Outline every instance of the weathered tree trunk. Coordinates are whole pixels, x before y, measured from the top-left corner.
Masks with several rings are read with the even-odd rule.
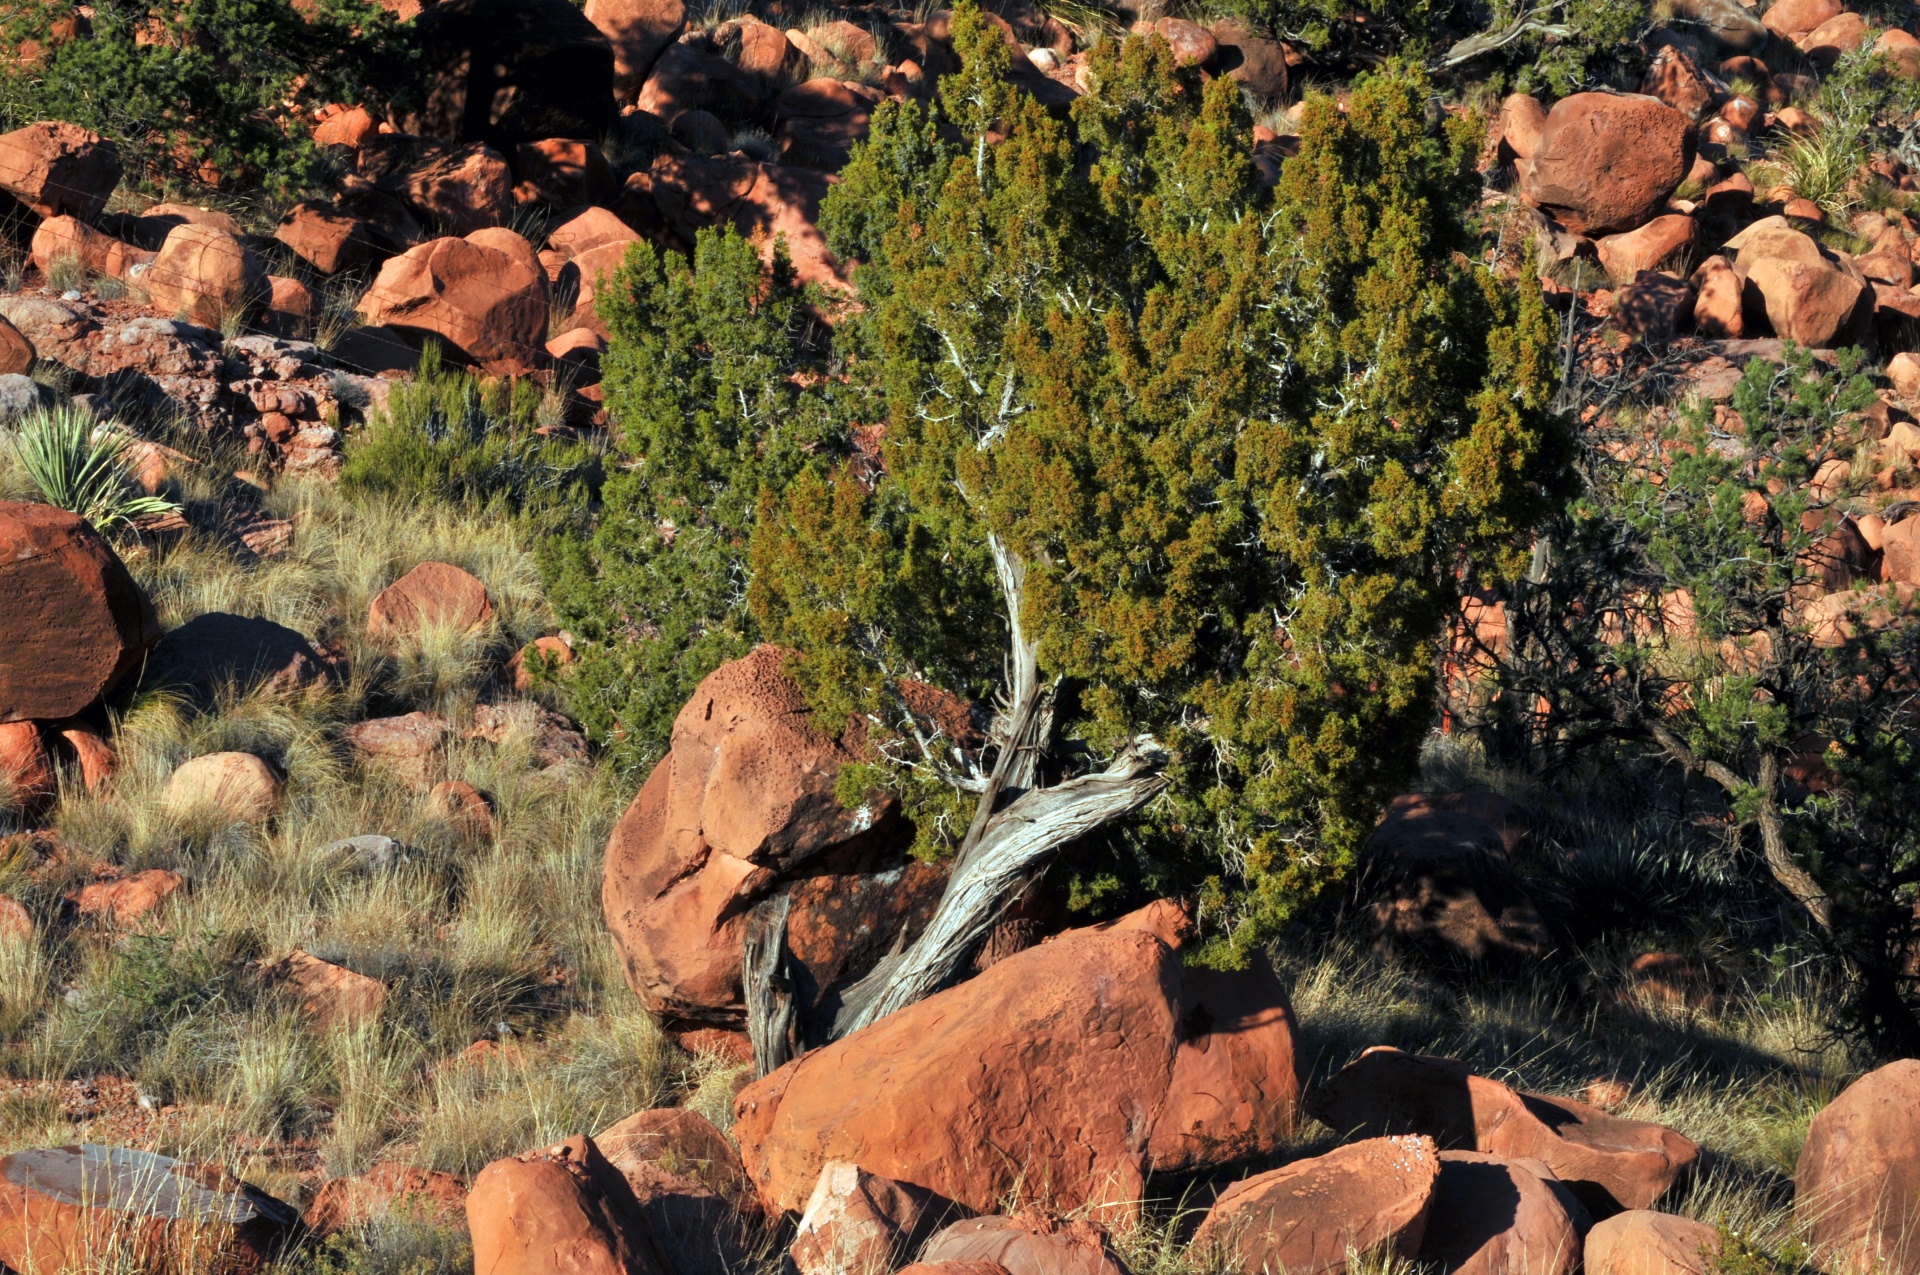
[[[1007,907],[1053,853],[1092,830],[1137,811],[1163,789],[1166,754],[1144,736],[1120,754],[1106,770],[1052,787],[1027,791],[1002,810],[989,816],[977,841],[957,862],[942,899],[923,933],[904,951],[888,957],[847,994],[833,1027],[837,1039],[938,991],[958,972]]]
[[[784,892],[762,901],[750,912],[744,946],[743,979],[747,1032],[752,1048],[756,1076],[764,1076],[794,1057],[798,1044],[795,1034],[797,1015],[786,937],[792,897]]]

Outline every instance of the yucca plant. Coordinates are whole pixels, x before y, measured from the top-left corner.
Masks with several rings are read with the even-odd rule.
[[[180,506],[168,499],[140,492],[124,461],[131,439],[113,421],[97,425],[89,413],[69,405],[34,412],[12,442],[21,464],[47,502],[75,513],[102,531],[140,518],[177,512]]]

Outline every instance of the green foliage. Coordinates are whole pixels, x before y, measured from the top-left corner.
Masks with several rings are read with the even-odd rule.
[[[1842,352],[1828,371],[1807,351],[1789,347],[1783,366],[1754,361],[1730,401],[1739,429],[1717,425],[1709,404],[1691,404],[1663,434],[1619,436],[1589,458],[1589,487],[1553,532],[1553,567],[1541,580],[1516,582],[1508,599],[1509,646],[1500,701],[1529,706],[1527,734],[1570,750],[1622,735],[1649,741],[1668,761],[1714,785],[1735,825],[1753,832],[1768,872],[1857,973],[1853,1025],[1882,1049],[1912,1049],[1920,1031],[1898,972],[1919,946],[1909,895],[1920,876],[1920,835],[1897,775],[1920,751],[1904,685],[1920,649],[1920,624],[1882,589],[1855,580],[1837,532],[1847,497],[1813,481],[1825,463],[1852,458],[1860,438],[1853,415],[1875,401],[1857,351]]]
[[[308,185],[321,158],[309,137],[305,112],[326,102],[359,102],[374,84],[403,97],[412,72],[412,54],[396,18],[367,0],[188,0],[152,7],[143,0],[99,0],[79,38],[58,39],[53,27],[74,20],[73,7],[53,0],[31,0],[0,19],[0,35],[12,44],[31,39],[43,46],[43,59],[0,64],[0,127],[15,128],[41,118],[77,122],[115,141],[134,173],[151,180],[263,187],[275,196]]]
[[[393,386],[387,403],[351,441],[341,480],[344,489],[356,495],[390,495],[405,498],[435,497],[502,512],[519,511],[541,522],[566,516],[593,500],[600,482],[600,459],[584,444],[545,438],[538,433],[544,392],[531,381],[485,379],[443,364],[438,346],[429,345],[413,380]]]
[[[1085,864],[1147,887],[1202,896],[1224,961],[1262,941],[1350,863],[1382,800],[1407,778],[1432,713],[1433,647],[1463,560],[1500,575],[1523,565],[1526,532],[1563,466],[1560,429],[1548,417],[1551,332],[1536,296],[1467,263],[1477,131],[1463,121],[1429,122],[1425,76],[1399,63],[1356,84],[1349,111],[1314,97],[1278,193],[1260,189],[1243,142],[1249,126],[1235,85],[1174,66],[1164,41],[1135,39],[1096,48],[1070,125],[1007,89],[996,74],[1006,49],[976,10],[959,9],[953,31],[964,70],[944,81],[931,119],[906,109],[883,115],[826,207],[843,245],[865,247],[868,312],[844,337],[859,353],[848,366],[886,399],[883,478],[810,469],[765,503],[753,536],[749,598],[762,633],[803,653],[795,667],[823,723],[859,719],[917,818],[926,781],[977,764],[928,732],[906,691],[919,682],[980,702],[998,691],[1008,633],[992,564],[995,543],[1025,567],[1024,627],[1038,638],[1043,678],[1058,684],[1046,771],[1070,775],[1144,731],[1172,750],[1168,798]]]
[[[36,411],[20,428],[12,441],[18,460],[47,503],[74,512],[103,532],[140,518],[177,512],[179,507],[169,499],[140,493],[124,462],[132,439],[114,423],[98,424],[88,412],[69,405]]]
[[[580,658],[571,679],[575,715],[625,768],[650,766],[664,751],[673,719],[702,676],[750,646],[750,626],[745,614],[744,550],[762,487],[778,488],[825,457],[831,433],[824,427],[836,397],[811,338],[811,322],[783,259],[766,279],[755,247],[730,232],[701,232],[692,262],[642,244],[633,249],[601,304],[612,338],[604,362],[606,403],[619,432],[596,528],[589,533],[558,536],[543,547],[542,568],[554,610],[575,636]]]

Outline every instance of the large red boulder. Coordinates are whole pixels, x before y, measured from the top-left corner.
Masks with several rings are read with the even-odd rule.
[[[114,144],[71,123],[41,121],[0,136],[0,187],[42,218],[67,215],[89,223],[100,215],[124,171]]]
[[[798,1275],[885,1275],[920,1243],[927,1223],[938,1216],[939,1205],[929,1192],[869,1173],[856,1164],[832,1161],[825,1166],[798,1223],[787,1257]]]
[[[1543,1162],[1597,1216],[1650,1206],[1699,1161],[1700,1149],[1694,1142],[1665,1126],[1613,1117],[1595,1107],[1569,1099],[1522,1093],[1470,1072],[1465,1063],[1376,1046],[1315,1089],[1307,1103],[1308,1112],[1340,1133],[1374,1137],[1415,1132],[1433,1138],[1440,1147]]]
[[[970,1219],[953,1224],[933,1237],[922,1250],[921,1261],[932,1263],[991,1263],[1014,1275],[1127,1275],[1128,1269],[1112,1250],[1106,1228],[1087,1218],[1066,1219],[1045,1210],[1024,1210],[1014,1215]]]
[[[162,634],[151,603],[114,552],[93,528],[76,515],[49,505],[0,501],[0,596],[7,599],[8,623],[0,629],[0,723],[75,717],[133,671]]]
[[[1581,1229],[1588,1216],[1564,1185],[1551,1179],[1543,1163],[1509,1160],[1476,1152],[1441,1151],[1441,1172],[1418,1258],[1455,1275],[1570,1275],[1580,1265],[1582,1253]]]
[[[1631,1210],[1602,1221],[1591,1229],[1585,1240],[1583,1263],[1587,1275],[1709,1275],[1719,1269],[1718,1257],[1722,1246],[1721,1232],[1714,1226],[1680,1216],[1644,1210]]]
[[[1634,229],[1664,211],[1668,198],[1686,177],[1694,154],[1695,126],[1685,115],[1653,97],[1587,92],[1565,97],[1550,110],[1533,155],[1518,166],[1522,196],[1573,232],[1593,236]]]
[[[111,1269],[131,1275],[169,1275],[183,1270],[211,1275],[250,1275],[275,1257],[296,1228],[299,1214],[289,1205],[231,1177],[216,1166],[191,1164],[148,1152],[125,1148],[90,1145],[30,1149],[0,1159],[0,1265],[20,1273]]]
[[[525,374],[544,362],[549,314],[548,280],[529,247],[524,256],[490,242],[512,231],[481,231],[462,239],[434,239],[386,262],[358,308],[365,322],[441,339],[458,355],[495,374]]]
[[[1195,1246],[1220,1249],[1246,1271],[1285,1271],[1289,1275],[1327,1275],[1346,1270],[1350,1254],[1389,1250],[1400,1259],[1413,1259],[1421,1249],[1442,1167],[1433,1140],[1412,1135],[1365,1140],[1243,1180],[1222,1193],[1193,1237]]]
[[[611,835],[605,858],[602,905],[630,984],[650,1010],[677,1025],[737,1028],[743,1025],[742,964],[748,913],[759,900],[785,887],[790,895],[787,947],[811,988],[799,988],[802,1019],[871,968],[905,926],[923,924],[945,883],[943,870],[909,860],[901,850],[901,826],[892,807],[847,809],[833,795],[839,769],[854,755],[812,725],[804,696],[784,671],[784,652],[764,646],[708,675],[675,721],[671,746]]]
[[[1110,925],[1076,930],[1003,959],[974,978],[804,1056],[742,1091],[736,1102],[735,1137],[763,1200],[772,1210],[798,1210],[829,1160],[847,1161],[981,1211],[992,1211],[1017,1186],[1066,1210],[1090,1204],[1128,1214],[1160,1149],[1181,1169],[1213,1167],[1222,1157],[1276,1149],[1271,1130],[1291,1124],[1298,1081],[1293,1072],[1259,1076],[1259,1100],[1280,1109],[1278,1116],[1247,1120],[1249,1078],[1230,1066],[1209,1072],[1181,1066],[1182,1043],[1224,1050],[1231,1031],[1218,1031],[1204,1001],[1184,991],[1181,962],[1161,904]],[[1212,1113],[1226,1129],[1216,1136],[1197,1115],[1207,1108],[1191,1094],[1174,1088],[1203,1076],[1244,1090],[1218,1095]],[[1261,1022],[1250,1034],[1292,1035],[1289,1014],[1262,1018],[1241,1009],[1237,1022]],[[1254,1045],[1245,1057],[1292,1058],[1290,1044]],[[1162,1137],[1159,1126],[1170,1117],[1180,1123],[1172,1136]]]
[[[1806,1231],[1822,1268],[1831,1271],[1878,1270],[1904,1275],[1920,1271],[1920,1060],[1906,1059],[1887,1064],[1854,1082],[1812,1119],[1797,1165],[1795,1180],[1795,1217]]]
[[[584,15],[607,39],[613,50],[613,87],[616,98],[624,105],[635,101],[657,58],[672,44],[685,25],[686,15],[683,0],[586,0]]]
[[[465,1202],[476,1271],[494,1275],[671,1275],[673,1269],[660,1251],[627,1181],[604,1160],[591,1138],[576,1136],[552,1147],[491,1163],[475,1179]]]

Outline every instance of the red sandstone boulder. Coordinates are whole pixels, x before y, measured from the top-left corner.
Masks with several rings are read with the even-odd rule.
[[[1367,1051],[1315,1090],[1306,1103],[1308,1112],[1339,1132],[1373,1137],[1405,1133],[1425,1134],[1446,1150],[1472,1150],[1513,1159],[1542,1161],[1597,1217],[1651,1205],[1698,1162],[1700,1151],[1692,1141],[1665,1126],[1618,1118],[1571,1099],[1519,1093],[1499,1083],[1471,1074],[1465,1063],[1377,1047]]]
[[[1863,305],[1871,312],[1873,293],[1863,282],[1834,265],[1823,261],[1811,263],[1770,257],[1755,261],[1747,269],[1747,282],[1763,296],[1767,317],[1777,335],[1809,347],[1822,348],[1832,347],[1860,318]]]
[[[1106,1229],[1088,1218],[1067,1219],[1042,1210],[1024,1210],[1012,1216],[994,1216],[961,1221],[946,1228],[930,1240],[922,1252],[922,1261],[946,1263],[990,1263],[1016,1275],[1127,1275],[1127,1268],[1112,1251]]]
[[[760,247],[763,257],[770,260],[776,240],[784,235],[798,282],[818,283],[830,290],[844,292],[850,287],[844,268],[832,254],[818,226],[820,202],[832,183],[824,172],[756,162],[736,155],[690,160],[663,153],[648,170],[630,177],[622,206],[623,217],[627,202],[640,202],[669,229],[691,244],[700,229],[730,224]],[[643,220],[626,217],[634,225],[646,224]]]
[[[593,1139],[611,1165],[624,1174],[641,1163],[658,1164],[681,1176],[691,1178],[730,1199],[746,1199],[752,1190],[736,1149],[716,1125],[698,1113],[682,1108],[658,1108],[639,1111],[602,1131]]]
[[[685,9],[682,0],[586,0],[585,16],[604,34],[612,46],[614,57],[614,92],[623,104],[634,101],[659,55],[674,41],[685,24]]]
[[[462,146],[391,133],[367,138],[357,154],[357,174],[372,184],[372,188],[401,201],[411,213],[447,235],[466,235],[477,229],[504,225],[510,220],[514,207],[512,174],[504,155],[479,142]]]
[[[627,1182],[604,1159],[591,1139],[578,1135],[552,1147],[493,1162],[475,1178],[466,1203],[476,1271],[497,1275],[673,1275],[673,1269],[659,1250]]]
[[[1640,272],[1658,269],[1691,249],[1696,241],[1696,227],[1692,217],[1680,214],[1657,216],[1636,230],[1600,238],[1595,245],[1601,264],[1615,283],[1631,283]]]
[[[374,1219],[390,1216],[444,1226],[452,1222],[463,1226],[466,1185],[455,1175],[388,1162],[356,1177],[334,1178],[323,1184],[302,1218],[307,1228],[322,1237],[359,1226]]]
[[[302,202],[292,207],[283,217],[274,237],[322,274],[332,274],[367,264],[385,255],[383,244],[378,241],[376,233],[364,219],[325,204]]]
[[[35,231],[30,244],[30,260],[46,276],[57,263],[66,260],[76,261],[92,273],[122,280],[130,278],[134,266],[152,263],[156,254],[122,242],[89,226],[71,216],[46,218]]]
[[[1402,1259],[1413,1259],[1420,1250],[1440,1176],[1441,1162],[1432,1139],[1406,1135],[1362,1141],[1243,1180],[1222,1194],[1194,1234],[1195,1246],[1218,1246],[1247,1271],[1285,1271],[1289,1275],[1325,1275],[1346,1270],[1349,1252],[1366,1253],[1387,1249]]]
[[[1588,92],[1561,99],[1549,113],[1533,156],[1519,167],[1521,195],[1577,234],[1599,235],[1636,228],[1664,210],[1668,198],[1688,173],[1694,150],[1694,126],[1686,116],[1653,97]]]
[[[1547,111],[1537,98],[1529,94],[1515,94],[1506,98],[1502,105],[1498,125],[1505,156],[1508,160],[1529,160],[1537,149],[1540,137],[1546,125]]]
[[[229,691],[242,696],[258,692],[289,696],[323,684],[335,672],[336,662],[301,633],[264,618],[209,611],[168,632],[155,648],[139,679],[144,688],[166,688],[206,704]]]
[[[1264,102],[1283,102],[1289,94],[1289,71],[1285,46],[1278,41],[1255,33],[1236,19],[1224,19],[1213,24],[1209,31],[1217,45],[1215,64],[1216,69],[1239,81],[1255,98]]]
[[[112,1269],[134,1275],[170,1275],[183,1270],[212,1275],[251,1275],[277,1254],[296,1228],[299,1214],[281,1201],[229,1176],[216,1166],[191,1164],[134,1149],[90,1145],[28,1149],[0,1159],[0,1263],[17,1272],[100,1270],[102,1254],[110,1254]]]
[[[443,340],[459,356],[494,374],[524,374],[543,364],[549,312],[548,283],[530,247],[522,255],[478,238],[512,233],[483,231],[464,239],[434,239],[386,262],[358,308],[367,323]]]
[[[38,811],[57,789],[57,775],[38,723],[29,721],[0,724],[0,813],[21,812],[30,814]]]
[[[1595,1225],[1585,1239],[1584,1265],[1587,1275],[1710,1275],[1717,1270],[1722,1243],[1720,1233],[1714,1226],[1674,1215],[1643,1210],[1629,1210]]]
[[[446,780],[435,784],[429,791],[426,806],[430,815],[444,823],[461,836],[477,840],[491,838],[497,830],[491,805],[486,797],[465,780]]]
[[[1469,1151],[1440,1152],[1441,1172],[1418,1257],[1422,1263],[1435,1263],[1451,1275],[1570,1275],[1580,1264],[1582,1250],[1581,1231],[1588,1215],[1566,1187],[1554,1180],[1544,1164],[1534,1161],[1514,1161]]]
[[[1202,1006],[1188,1008],[1178,956],[1157,906],[1105,927],[1071,931],[1000,961],[976,977],[798,1059],[741,1092],[734,1131],[748,1170],[770,1210],[797,1211],[828,1161],[845,1160],[899,1181],[914,1183],[975,1210],[990,1211],[1016,1186],[1068,1210],[1087,1204],[1129,1214],[1161,1148],[1182,1168],[1211,1166],[1208,1147],[1230,1155],[1273,1149],[1277,1142],[1262,1132],[1291,1121],[1290,1075],[1261,1075],[1262,1100],[1285,1109],[1283,1116],[1240,1117],[1252,1104],[1245,1094],[1218,1094],[1216,1111],[1230,1127],[1218,1137],[1193,1117],[1207,1105],[1173,1086],[1201,1073],[1180,1067],[1181,1040],[1212,1029]],[[1282,1049],[1253,1045],[1243,1057],[1281,1057]],[[1167,1136],[1158,1127],[1171,1113],[1188,1121]],[[1259,1031],[1290,1034],[1290,1020],[1269,1020]],[[1209,1074],[1246,1083],[1230,1065]],[[1225,1032],[1211,1046],[1225,1049]]]
[[[0,316],[0,375],[24,374],[30,370],[37,356],[33,343],[9,320]]]
[[[849,1162],[826,1163],[802,1214],[787,1255],[799,1275],[887,1275],[904,1255],[913,1251],[923,1236],[923,1228],[938,1212],[931,1192],[872,1174]]]
[[[741,973],[748,912],[759,899],[790,882],[789,951],[818,991],[800,1006],[803,1020],[826,997],[869,971],[904,926],[925,920],[945,883],[943,870],[908,860],[900,850],[900,830],[892,807],[844,809],[834,797],[835,778],[853,755],[811,725],[803,695],[783,670],[784,652],[766,646],[711,673],[676,719],[670,749],[616,827],[606,850],[602,904],[630,984],[650,1010],[677,1025],[740,1026],[744,1020]],[[812,1189],[816,1166],[796,1192]]]
[[[1776,0],[1761,18],[1763,25],[1769,30],[1790,41],[1798,39],[1842,12],[1841,0]]]
[[[378,594],[369,607],[368,633],[373,639],[389,641],[416,637],[434,628],[470,633],[484,627],[494,614],[483,583],[471,574],[449,563],[424,561]]]
[[[298,1000],[302,1010],[313,1024],[323,1030],[336,1026],[364,1021],[377,1017],[386,1002],[387,988],[378,980],[296,949],[267,971],[265,978],[270,985],[285,986]]]
[[[641,1111],[615,1124],[595,1138],[611,1166],[625,1178],[656,1242],[677,1275],[728,1275],[747,1266],[752,1244],[742,1206],[752,1202],[754,1192],[735,1151],[720,1130],[699,1114],[676,1107]]]
[[[161,869],[150,869],[122,877],[91,883],[80,890],[75,900],[79,914],[84,917],[99,917],[122,929],[132,928],[144,918],[156,912],[185,882],[180,873]]]
[[[593,143],[563,138],[554,138],[520,144],[515,153],[515,168],[519,180],[514,189],[515,201],[522,204],[539,202],[560,208],[610,201],[616,193],[615,181],[603,152]]]
[[[1744,279],[1724,256],[1714,255],[1709,257],[1696,268],[1689,280],[1694,290],[1693,319],[1695,331],[1701,336],[1714,339],[1737,339],[1745,334],[1743,290]]]
[[[9,193],[40,217],[72,216],[91,223],[104,209],[124,170],[114,144],[72,124],[42,121],[0,136],[0,189]]]
[[[405,715],[365,720],[348,727],[342,736],[360,757],[391,770],[417,789],[428,789],[436,782],[442,748],[453,733],[451,725],[440,714],[417,711]]]
[[[1301,1084],[1299,1063],[1294,1054],[1294,1021],[1284,988],[1265,955],[1256,955],[1244,971],[1215,971],[1192,965],[1181,973],[1181,1035],[1165,1105],[1149,1139],[1148,1154],[1157,1172],[1187,1172],[1248,1158],[1283,1144],[1297,1123]]]
[[[1899,1275],[1920,1271],[1920,1149],[1920,1059],[1890,1062],[1853,1083],[1813,1118],[1795,1170],[1795,1218],[1805,1229],[1821,1268],[1830,1271],[1882,1270]]]
[[[104,539],[78,516],[49,505],[0,501],[0,595],[7,599],[9,621],[0,632],[0,723],[73,717],[120,683],[161,636],[150,602]]]
[[[0,895],[0,943],[22,944],[31,942],[35,933],[35,925],[31,914],[19,901],[7,895]]]
[[[206,226],[184,224],[171,231],[150,268],[140,279],[160,313],[209,327],[219,327],[229,315],[238,316],[267,300],[270,291],[263,262],[233,235]]]
[[[1911,514],[1887,527],[1882,532],[1882,558],[1884,577],[1890,582],[1920,585],[1920,516]]]

